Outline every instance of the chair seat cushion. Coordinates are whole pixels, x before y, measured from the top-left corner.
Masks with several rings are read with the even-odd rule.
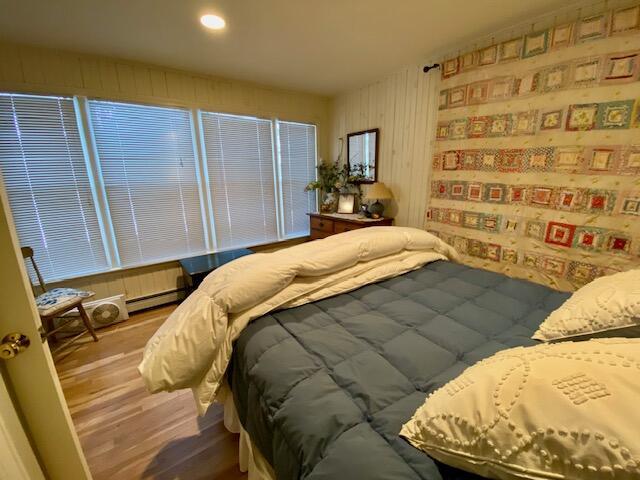
[[[86,291],[70,288],[55,288],[38,296],[35,300],[40,315],[44,317],[54,315],[58,313],[62,313],[67,307],[75,303],[80,299],[85,299],[95,296],[94,292]]]

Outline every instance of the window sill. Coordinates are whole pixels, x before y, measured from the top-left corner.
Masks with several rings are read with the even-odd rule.
[[[45,279],[46,284],[53,284],[62,283],[66,281],[85,279],[123,272],[129,272],[133,270],[173,263],[177,264],[180,259],[189,257],[182,256],[177,257],[172,257],[165,259],[151,261],[143,263],[110,269],[81,275],[66,277],[49,279]],[[291,237],[274,242],[269,242],[255,245],[237,246],[224,249],[205,251],[191,255],[192,256],[204,255],[243,248],[248,248],[258,252],[267,253],[308,241],[310,237],[309,234],[305,234],[297,237]]]

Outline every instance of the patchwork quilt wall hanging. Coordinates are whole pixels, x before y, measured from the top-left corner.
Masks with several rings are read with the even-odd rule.
[[[640,4],[605,12],[538,31],[443,61],[430,201],[426,214],[426,227],[460,251],[465,263],[542,283],[560,290],[572,291],[599,276],[640,267]]]

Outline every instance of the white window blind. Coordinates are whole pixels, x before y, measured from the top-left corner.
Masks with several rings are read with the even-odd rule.
[[[317,210],[316,192],[304,192],[305,185],[316,179],[316,130],[314,125],[279,121],[278,125],[280,148],[280,163],[284,236],[288,238],[309,235],[309,218],[306,214]]]
[[[106,257],[84,157],[72,99],[68,98],[0,94],[0,166],[21,246],[30,246],[34,251],[35,259],[45,280],[50,281],[63,278],[104,271],[109,268]]]
[[[278,240],[277,214],[275,188],[275,170],[271,121],[256,118],[203,112],[201,114],[209,183],[211,189],[217,248],[224,249],[262,244]]]
[[[94,137],[121,264],[127,266],[200,254],[206,250],[205,238],[191,125],[190,112],[182,109],[157,107],[101,101],[88,101]]]

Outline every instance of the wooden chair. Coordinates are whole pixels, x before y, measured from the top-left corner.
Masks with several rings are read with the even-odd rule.
[[[84,291],[71,288],[56,288],[48,290],[35,261],[33,257],[34,253],[32,247],[22,247],[21,250],[24,259],[29,259],[36,275],[42,293],[36,297],[36,304],[43,324],[44,330],[43,338],[51,339],[55,343],[57,333],[76,318],[71,317],[66,321],[60,322],[57,327],[54,324],[54,319],[59,317],[73,309],[77,308],[86,329],[72,338],[59,348],[66,347],[86,333],[90,334],[97,343],[98,339],[92,324],[82,304],[83,301],[94,296],[93,292]]]

